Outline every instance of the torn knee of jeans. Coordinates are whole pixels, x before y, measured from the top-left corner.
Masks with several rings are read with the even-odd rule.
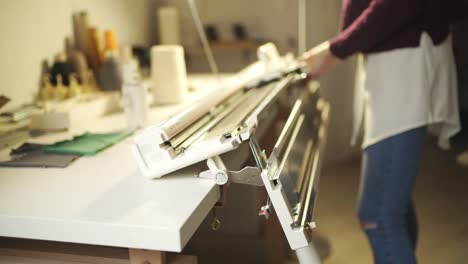
[[[376,222],[371,222],[361,221],[360,224],[361,224],[361,228],[364,230],[372,230],[377,229],[378,226]]]

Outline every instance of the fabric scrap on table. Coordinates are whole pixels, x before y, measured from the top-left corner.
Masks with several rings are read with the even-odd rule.
[[[114,133],[86,133],[82,135],[73,138],[73,139],[64,141],[51,145],[44,146],[43,150],[48,153],[63,154],[71,154],[88,156],[92,156],[109,147],[123,140],[132,134],[132,132],[118,132]]]

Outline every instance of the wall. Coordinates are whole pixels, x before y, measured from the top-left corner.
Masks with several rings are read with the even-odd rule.
[[[359,154],[360,148],[350,146],[353,116],[353,107],[355,68],[356,62],[354,57],[343,62],[329,74],[321,79],[322,92],[324,97],[328,99],[331,105],[331,116],[326,153],[326,160],[329,164],[351,158]],[[339,21],[341,6],[341,0],[314,0],[308,2],[308,33],[308,45],[311,47],[336,36],[339,26]]]
[[[37,92],[41,61],[46,58],[52,60],[54,54],[63,50],[63,41],[66,36],[72,36],[71,16],[73,12],[87,10],[90,16],[90,24],[97,26],[100,30],[109,29],[115,29],[119,42],[128,43],[149,44],[150,38],[148,0],[56,0],[0,0],[0,57],[2,61],[0,65],[0,94],[5,94],[13,99],[9,107],[30,101],[33,94]]]

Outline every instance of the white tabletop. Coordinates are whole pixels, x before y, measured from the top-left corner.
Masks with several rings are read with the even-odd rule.
[[[0,168],[0,236],[47,240],[166,251],[180,252],[219,198],[219,189],[212,180],[197,178],[199,168],[192,167],[157,180],[148,180],[141,176],[130,150],[131,137],[93,157],[82,157],[65,169],[56,169]],[[45,136],[34,140],[35,142],[49,143],[88,131],[95,132],[108,132],[125,127],[125,118],[123,114],[117,114],[94,120],[67,133],[62,133]],[[161,121],[182,106],[168,106],[152,109],[150,116],[150,123]],[[191,101],[200,96],[201,91],[192,95]],[[0,155],[6,156],[4,150]]]

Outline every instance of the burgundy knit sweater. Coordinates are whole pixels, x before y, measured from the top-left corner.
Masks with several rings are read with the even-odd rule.
[[[401,48],[418,46],[422,32],[427,32],[437,46],[447,38],[450,28],[450,23],[455,19],[462,16],[465,7],[462,1],[458,0],[345,0],[341,18],[341,32],[336,38],[332,40],[330,48],[332,53],[339,58],[343,59],[355,53],[359,52],[370,53],[391,50]]]

